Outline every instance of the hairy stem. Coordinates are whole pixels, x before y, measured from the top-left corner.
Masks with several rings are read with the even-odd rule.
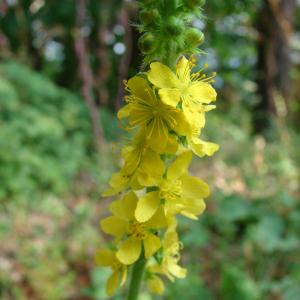
[[[131,280],[128,295],[127,300],[138,300],[139,290],[140,292],[140,287],[142,282],[146,261],[142,256],[133,266],[131,277]]]

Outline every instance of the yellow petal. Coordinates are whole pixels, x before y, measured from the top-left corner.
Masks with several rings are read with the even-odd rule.
[[[144,152],[146,148],[145,141],[145,135],[143,131],[139,131],[133,139],[129,146],[124,147],[122,151],[122,157],[124,158],[125,162],[124,161],[124,166],[122,169],[124,174],[133,174],[136,169],[140,163],[143,153]]]
[[[180,179],[182,183],[182,187],[183,197],[195,199],[205,198],[209,196],[210,194],[209,186],[202,180],[196,177],[191,176],[187,175],[183,175]]]
[[[161,156],[150,149],[148,149],[145,153],[144,155],[141,163],[138,170],[138,180],[142,185],[147,186],[152,186],[157,184],[161,179],[165,171],[165,165],[161,158],[159,157]]]
[[[159,94],[162,101],[163,102],[166,104],[176,108],[177,105],[180,100],[181,92],[176,88],[164,88],[159,90]]]
[[[170,198],[166,199],[164,206],[165,214],[168,217],[172,217],[180,212],[184,209],[184,205],[182,201],[182,199],[168,199]]]
[[[203,113],[204,112],[208,112],[216,108],[216,105],[203,105],[202,108]]]
[[[193,105],[187,105],[184,101],[183,106],[183,110],[185,117],[188,121],[191,127],[195,127],[200,129],[204,127],[205,125],[205,114],[201,111],[198,110],[200,109]]]
[[[119,284],[119,276],[117,271],[114,271],[112,275],[109,278],[107,282],[106,289],[106,291],[109,296],[112,296],[117,288],[118,288]]]
[[[186,173],[190,164],[192,160],[192,152],[190,151],[186,151],[177,157],[174,162],[170,165],[168,170],[167,175],[168,180],[174,180],[180,177],[185,173]]]
[[[169,134],[168,139],[168,141],[165,151],[167,154],[175,154],[177,152],[178,148],[178,143],[175,135],[173,135]]]
[[[127,266],[122,266],[121,271],[121,282],[120,284],[121,286],[125,284],[127,277]]]
[[[154,255],[161,247],[161,242],[159,238],[155,235],[153,234],[149,234],[144,241],[145,256],[147,259]]]
[[[146,79],[142,77],[138,76],[135,76],[128,80],[127,85],[131,93],[132,94],[137,97],[143,99],[148,99],[149,95],[147,92],[149,89],[149,85]]]
[[[101,195],[105,197],[107,196],[111,196],[117,194],[126,188],[129,182],[130,178],[130,177],[125,174],[121,172],[120,172],[113,174],[110,180],[109,185],[112,187],[106,191]]]
[[[190,74],[191,68],[189,64],[189,60],[184,56],[182,56],[179,60],[176,67],[176,71],[177,75],[182,82],[187,85],[189,83],[190,79]]]
[[[191,134],[191,127],[184,114],[184,113],[179,110],[169,112],[169,113],[176,121],[176,122],[172,128],[175,131],[180,135],[186,136]]]
[[[96,253],[95,258],[96,264],[100,266],[109,266],[113,265],[113,264],[116,260],[115,254],[113,251],[106,249],[99,249]]]
[[[114,236],[118,238],[122,237],[123,234],[125,234],[127,226],[127,222],[123,220],[118,217],[114,216],[111,216],[104,219],[100,222],[103,232]]]
[[[130,114],[131,109],[131,105],[129,104],[128,104],[124,106],[119,110],[117,115],[118,119],[128,118]]]
[[[156,152],[161,153],[163,153],[166,147],[168,139],[168,129],[162,118],[156,118],[151,121],[151,124],[148,125],[146,129],[147,142],[152,149]]]
[[[135,217],[138,222],[145,222],[149,220],[155,213],[157,210],[160,203],[160,199],[158,193],[159,192],[151,192],[149,193],[148,193],[138,201],[137,206],[135,212]]]
[[[199,215],[203,213],[206,207],[206,205],[203,199],[185,199],[184,204],[185,204],[184,211],[183,209],[180,213],[185,216],[192,219],[196,220]]]
[[[162,204],[157,210],[156,212],[150,220],[145,223],[145,225],[148,227],[146,228],[157,229],[164,228],[168,226],[168,221],[165,215],[164,210]]]
[[[164,274],[164,270],[162,265],[157,263],[155,264],[153,264],[146,268],[152,273],[161,274]]]
[[[176,87],[181,84],[179,80],[169,67],[168,67],[164,65],[159,62],[154,62],[150,64],[150,69],[148,73],[148,78],[151,83],[160,88],[169,88]]]
[[[116,255],[119,260],[124,264],[128,265],[132,264],[138,260],[140,256],[141,252],[141,241],[133,237],[130,237],[122,243]]]
[[[165,289],[163,281],[157,276],[155,276],[147,280],[147,284],[149,291],[155,294],[161,295],[163,294]]]
[[[177,246],[179,250],[179,248],[178,235],[176,231],[176,225],[175,228],[171,229],[170,231],[169,227],[166,233],[165,232],[163,243],[164,245],[164,249],[173,248],[175,248],[176,250]]]
[[[197,156],[202,157],[206,155],[208,156],[212,156],[219,148],[219,145],[210,142],[206,142],[198,138],[195,138],[191,140],[190,138],[188,141],[188,143],[191,149]]]
[[[129,192],[125,197],[120,200],[115,201],[110,205],[110,209],[113,214],[118,217],[126,221],[131,220],[134,218],[134,212],[136,208],[138,200],[138,199],[134,192]]]
[[[187,273],[187,270],[174,263],[175,264],[170,264],[168,267],[169,272],[174,276],[178,278],[185,278]]]
[[[132,190],[136,191],[140,190],[144,188],[144,186],[140,184],[140,182],[138,180],[138,176],[137,171],[133,176],[131,182],[130,181],[130,185],[132,189]]]
[[[207,103],[207,104],[211,102],[216,101],[217,95],[217,94],[213,87],[209,84],[205,82],[197,81],[199,82],[195,82],[189,87],[188,92],[191,97],[198,102],[203,103]]]

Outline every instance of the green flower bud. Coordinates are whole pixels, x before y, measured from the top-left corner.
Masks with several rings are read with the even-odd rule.
[[[180,35],[183,31],[185,27],[185,25],[183,21],[173,16],[169,18],[168,19],[166,23],[166,27],[165,25],[166,32],[172,36],[176,36]]]
[[[159,21],[160,17],[158,10],[154,9],[149,9],[151,10],[145,10],[141,11],[140,15],[140,19],[141,23],[142,23],[146,26],[157,23]]]
[[[206,1],[207,0],[186,0],[186,3],[188,7],[193,8],[201,7],[201,6],[205,5]]]
[[[152,33],[148,32],[146,33],[145,33],[139,38],[138,42],[138,46],[142,53],[145,54],[150,54],[154,52],[157,49],[158,45],[158,40]]]
[[[195,28],[190,28],[186,31],[185,36],[185,42],[188,46],[195,47],[199,46],[200,45],[204,42],[205,38],[203,32]]]

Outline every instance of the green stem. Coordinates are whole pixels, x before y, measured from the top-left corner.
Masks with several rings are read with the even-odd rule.
[[[175,66],[176,56],[174,52],[174,43],[172,39],[166,41],[167,55],[167,56],[162,59],[162,62],[166,65],[170,67],[172,69],[174,69]],[[175,15],[176,10],[177,6],[177,0],[164,0],[163,3],[163,12],[164,16],[166,19],[171,16]]]
[[[130,283],[128,295],[127,300],[138,300],[139,290],[140,292],[140,287],[142,282],[146,261],[144,258],[140,258],[133,266],[131,277],[131,281]]]

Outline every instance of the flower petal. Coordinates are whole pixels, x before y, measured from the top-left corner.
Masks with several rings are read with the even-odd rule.
[[[180,179],[182,183],[182,187],[183,197],[195,199],[205,198],[209,196],[210,194],[209,186],[202,180],[196,177],[191,176],[187,175],[183,175]]]
[[[188,143],[191,149],[197,156],[202,157],[206,155],[208,156],[212,156],[219,148],[219,145],[214,143],[204,141],[198,138],[194,138],[192,139],[188,139]]]
[[[168,267],[169,272],[174,276],[178,278],[185,278],[187,273],[187,270],[174,263],[172,265],[171,263]]]
[[[203,103],[207,103],[207,104],[211,102],[216,101],[217,95],[217,94],[214,88],[209,84],[205,82],[199,81],[197,81],[190,85],[189,89],[188,90],[189,94],[192,98],[198,102]]]
[[[170,116],[172,116],[176,121],[175,125],[171,128],[173,129],[180,135],[187,136],[191,134],[191,128],[190,124],[187,119],[185,115],[182,111],[178,110],[170,112],[169,111]]]
[[[138,201],[137,206],[135,212],[135,217],[138,222],[145,222],[147,221],[154,215],[158,208],[160,203],[160,199],[158,193],[157,191],[148,193]]]
[[[181,84],[179,80],[169,67],[168,67],[164,65],[159,62],[154,62],[150,64],[150,69],[148,73],[148,78],[151,83],[160,88],[169,88],[176,87]]]
[[[196,105],[187,105],[186,102],[183,102],[182,108],[186,119],[187,119],[191,127],[195,127],[200,129],[204,127],[205,125],[205,115],[203,111],[202,113],[202,107],[200,110],[198,106]]]
[[[163,294],[165,289],[163,281],[157,276],[153,276],[153,277],[147,280],[147,284],[148,288],[152,293],[156,294],[161,295]]]
[[[188,84],[190,81],[190,75],[191,67],[189,63],[189,60],[184,56],[182,56],[179,60],[176,67],[176,73],[180,80],[186,84]]]
[[[184,208],[184,205],[181,198],[179,199],[166,199],[164,206],[165,215],[168,217],[173,217],[177,214],[181,212]]]
[[[109,296],[112,296],[117,288],[118,288],[119,284],[119,278],[118,271],[114,271],[110,277],[109,278],[106,285],[106,291]]]
[[[114,263],[116,259],[115,254],[114,252],[108,249],[99,249],[96,253],[95,258],[96,264],[99,266],[103,266],[105,267],[110,266]]]
[[[145,186],[150,186],[157,185],[157,184],[161,179],[165,171],[165,165],[161,158],[159,154],[155,153],[153,150],[149,149],[145,152],[141,163],[138,170],[138,179],[141,184]]]
[[[180,90],[179,90],[175,88],[164,88],[159,90],[159,94],[162,101],[163,102],[166,104],[176,108],[177,105],[180,100],[181,93]]]
[[[157,229],[164,228],[168,226],[168,221],[165,215],[164,210],[162,204],[157,210],[156,212],[150,220],[145,223],[146,227],[152,229]]]
[[[203,199],[185,199],[184,204],[185,202],[185,208],[180,213],[185,216],[191,219],[197,220],[198,218],[196,217],[203,213],[206,207],[206,205]]]
[[[147,141],[150,146],[154,151],[159,153],[163,153],[166,147],[168,139],[168,129],[164,122],[161,118],[155,118],[147,127]]]
[[[127,227],[127,222],[123,220],[116,216],[111,216],[104,219],[100,222],[102,230],[106,233],[114,236],[117,238],[123,237],[121,236],[124,234],[125,234]]]
[[[154,255],[161,247],[161,242],[159,238],[155,235],[153,234],[149,234],[144,241],[145,256],[147,259]]]
[[[119,200],[113,202],[110,206],[110,211],[116,216],[126,221],[131,220],[134,218],[134,209],[135,211],[137,205],[138,199],[134,192],[129,192],[125,197]]]
[[[121,121],[121,119],[129,117],[131,110],[132,106],[129,104],[127,104],[121,108],[118,112],[117,115],[118,119],[120,119]]]
[[[180,177],[187,172],[189,166],[192,160],[192,152],[190,151],[186,151],[177,157],[174,162],[170,165],[168,170],[167,175],[168,180],[174,180]]]
[[[135,262],[139,259],[141,252],[141,241],[133,237],[130,237],[122,243],[116,255],[120,262],[127,265],[133,264]]]
[[[120,192],[126,188],[129,183],[130,177],[125,174],[121,172],[119,172],[113,174],[109,182],[109,184],[111,187],[103,193],[102,192],[102,196],[110,196],[118,194]]]
[[[173,135],[169,134],[168,139],[168,141],[165,151],[167,154],[173,154],[177,152],[178,148],[178,143],[175,135]]]
[[[125,266],[123,265],[121,269],[121,282],[120,284],[121,286],[125,284],[127,277],[127,266]]]
[[[145,100],[149,98],[149,94],[147,92],[149,89],[149,85],[146,79],[142,77],[138,76],[135,76],[128,80],[126,84],[130,91],[132,95]]]

